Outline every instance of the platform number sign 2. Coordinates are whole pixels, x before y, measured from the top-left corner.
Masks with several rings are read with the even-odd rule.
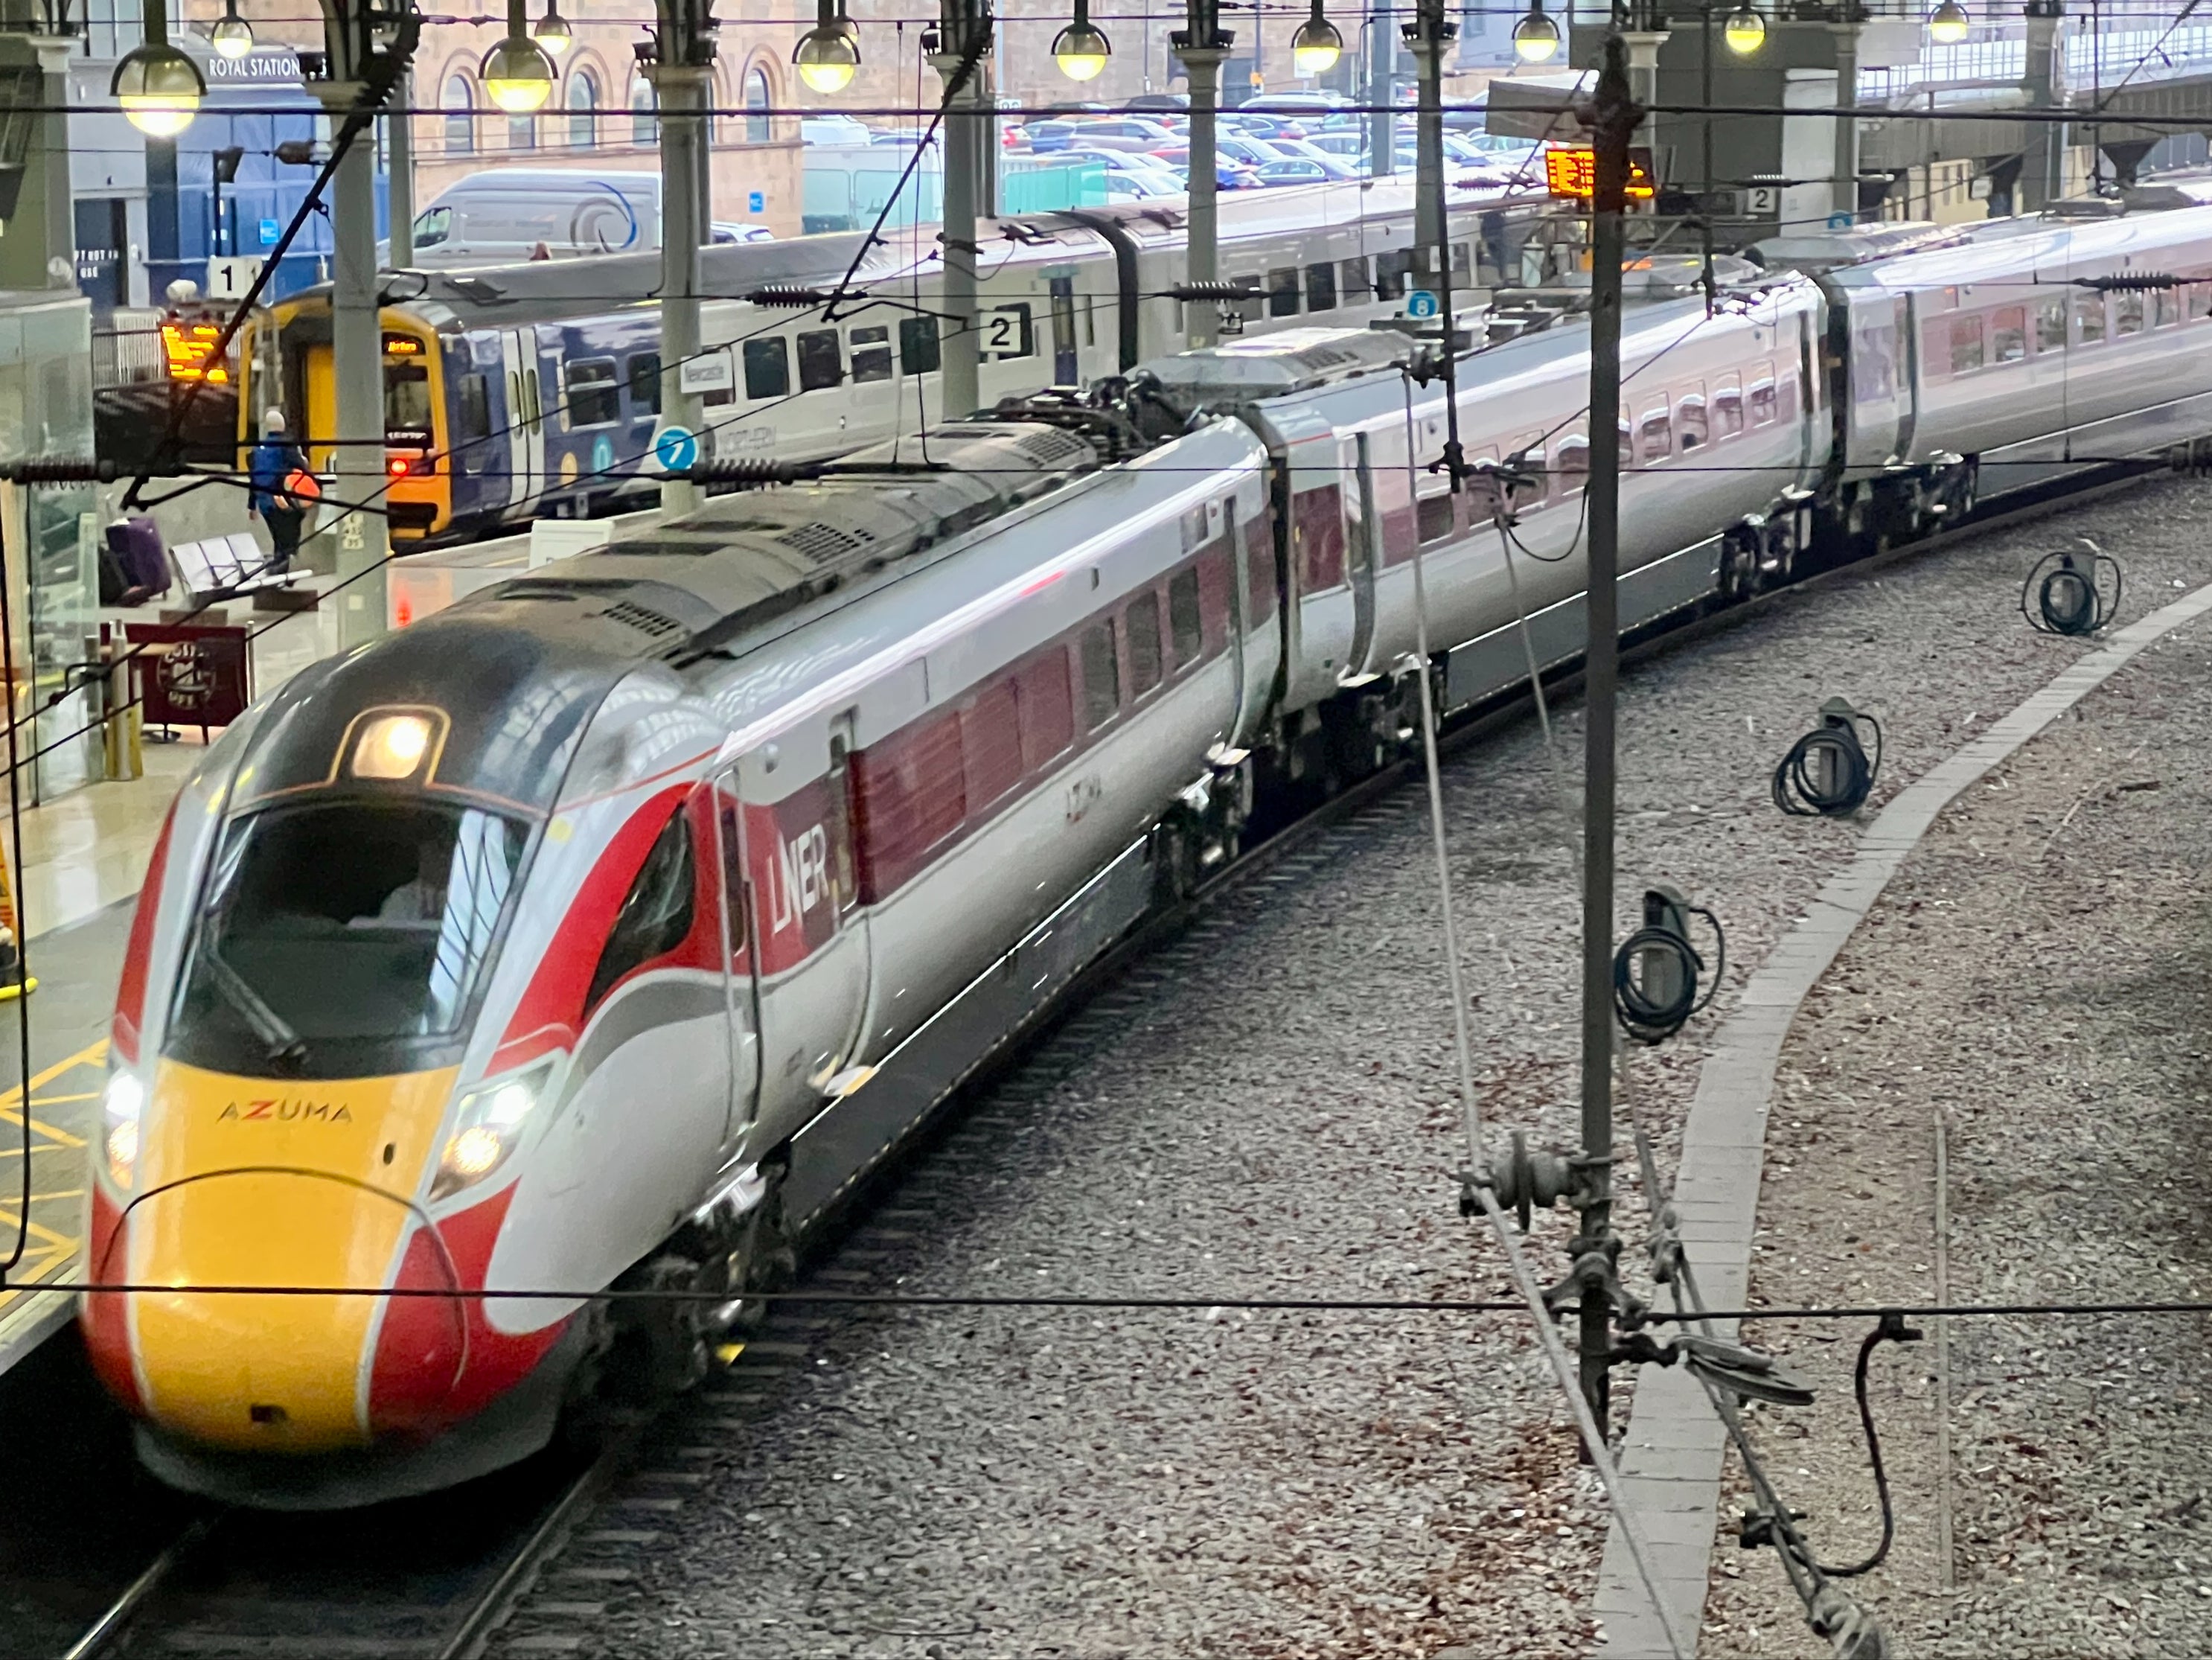
[[[1779,185],[1754,185],[1740,189],[1737,193],[1740,216],[1749,218],[1773,217],[1781,212],[1783,204],[1783,187]]]
[[[1031,315],[1028,304],[1002,306],[985,313],[981,319],[983,355],[994,362],[1030,356],[1034,350]]]

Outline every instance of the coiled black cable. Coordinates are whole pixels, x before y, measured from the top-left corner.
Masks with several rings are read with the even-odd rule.
[[[1712,979],[1699,996],[1698,985],[1705,962],[1684,933],[1665,926],[1648,925],[1632,934],[1617,951],[1613,963],[1615,1011],[1626,1035],[1639,1042],[1654,1045],[1672,1036],[1710,1003],[1725,974],[1725,934],[1715,914],[1705,906],[1684,905],[1684,915],[1702,916],[1715,934],[1716,965]],[[1638,958],[1649,953],[1672,956],[1677,967],[1676,992],[1662,1000],[1652,995],[1634,975]]]
[[[1772,778],[1772,796],[1777,807],[1792,816],[1844,816],[1856,811],[1868,799],[1879,770],[1882,751],[1882,733],[1878,721],[1872,716],[1853,711],[1850,716],[1824,720],[1823,725],[1801,737],[1778,766]],[[1832,789],[1820,785],[1814,763],[1826,757],[1834,757],[1837,781]],[[1857,724],[1862,722],[1871,731],[1873,744],[1871,757],[1858,735]]]
[[[1875,1349],[1885,1341],[1911,1342],[1921,1340],[1920,1330],[1905,1326],[1902,1314],[1885,1310],[1877,1327],[1863,1342],[1855,1369],[1855,1390],[1881,1515],[1881,1537],[1874,1552],[1859,1563],[1841,1566],[1816,1564],[1820,1572],[1832,1579],[1862,1576],[1881,1565],[1890,1551],[1894,1535],[1894,1519],[1892,1499],[1868,1395],[1869,1359]]]
[[[2077,549],[2053,551],[2036,561],[2024,581],[2021,599],[2021,613],[2037,631],[2057,635],[2080,637],[2098,632],[2116,616],[2124,592],[2124,575],[2118,562],[2087,538],[2076,538]],[[2109,598],[2105,591],[2106,573],[2112,576]]]

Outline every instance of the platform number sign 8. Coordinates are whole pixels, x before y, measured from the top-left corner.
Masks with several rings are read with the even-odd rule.
[[[981,319],[983,354],[994,362],[1031,356],[1035,349],[1030,307],[1025,303],[1003,306],[985,313]]]

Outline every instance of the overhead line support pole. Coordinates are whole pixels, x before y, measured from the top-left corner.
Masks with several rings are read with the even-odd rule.
[[[1626,198],[1632,137],[1644,114],[1631,95],[1626,42],[1617,30],[1607,35],[1601,72],[1582,119],[1594,135],[1595,164],[1587,527],[1588,540],[1582,1037],[1580,1101],[1585,1184],[1581,1231],[1572,1248],[1577,1260],[1618,1249],[1611,1224],[1614,1024],[1612,974],[1613,919],[1620,472],[1623,459],[1619,421]],[[1579,1371],[1583,1389],[1601,1434],[1608,1419],[1612,1310],[1610,1273],[1581,1274]]]
[[[989,95],[981,56],[988,53],[994,20],[987,0],[941,0],[936,47],[931,60],[945,81],[943,249],[943,299],[950,332],[941,349],[941,414],[947,419],[967,416],[981,406],[981,343],[978,270],[978,221],[983,211],[984,149],[990,122]],[[977,58],[963,85],[956,88],[955,80],[972,54]]]
[[[656,40],[653,61],[645,68],[659,106],[662,172],[660,320],[661,325],[661,423],[697,435],[702,458],[711,447],[704,428],[702,392],[684,390],[684,368],[699,358],[702,349],[702,295],[705,285],[702,266],[705,132],[714,46],[711,0],[656,0]],[[698,484],[672,476],[660,483],[659,515],[665,521],[696,510],[702,498]]]
[[[1218,122],[1222,66],[1233,43],[1233,33],[1220,27],[1218,0],[1188,0],[1185,29],[1170,33],[1170,49],[1184,66],[1188,90],[1189,123],[1186,280],[1194,284],[1218,280]],[[1196,301],[1185,302],[1186,344],[1194,350],[1212,345],[1218,337],[1217,302]]]
[[[1403,26],[1404,40],[1416,58],[1419,79],[1417,104],[1414,253],[1417,260],[1426,262],[1426,285],[1441,289],[1450,278],[1443,151],[1442,69],[1444,52],[1458,32],[1455,25],[1446,21],[1443,0],[1418,0],[1413,21]]]
[[[1370,177],[1378,178],[1395,173],[1395,116],[1393,98],[1397,41],[1390,28],[1391,9],[1384,0],[1373,0],[1370,14],[1368,81],[1368,100],[1371,107],[1366,121]]]

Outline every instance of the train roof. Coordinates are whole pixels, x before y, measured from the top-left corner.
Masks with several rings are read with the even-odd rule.
[[[915,557],[951,544],[966,532],[1101,466],[1106,450],[1089,437],[1050,423],[981,417],[860,452],[808,484],[714,497],[698,511],[490,587],[438,615],[467,617],[481,610],[531,621],[533,610],[554,629],[625,640],[634,659],[659,658],[682,666],[834,594],[849,593],[912,569]]]
[[[1837,278],[1848,286],[1901,289],[1961,285],[2018,276],[2021,271],[2074,265],[2129,264],[2140,256],[2154,256],[2177,245],[2212,240],[2212,208],[2188,208],[2084,221],[2048,217],[1991,222],[1954,245],[1837,271]]]
[[[1176,403],[1193,406],[1215,401],[1245,403],[1308,391],[1361,375],[1396,371],[1411,358],[1411,342],[1395,331],[1327,327],[1295,327],[1155,359],[1141,368]]]

